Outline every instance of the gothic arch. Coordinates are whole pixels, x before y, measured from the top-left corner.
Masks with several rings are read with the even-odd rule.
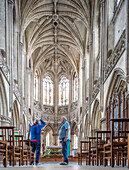
[[[99,110],[99,102],[97,99],[94,104],[92,115],[92,132],[94,136],[95,129],[96,130],[100,130],[101,128],[100,120],[101,118],[101,112]]]
[[[89,135],[88,128],[88,114],[86,114],[85,122],[84,127],[85,125],[84,130],[84,135],[86,139],[88,135]]]
[[[118,88],[119,86],[123,84],[125,87],[126,85],[125,74],[123,70],[121,69],[115,69],[111,79],[110,82],[109,86],[108,87],[107,95],[106,96],[105,109],[104,113],[106,117],[106,107],[108,106],[110,99],[110,98],[113,94],[113,92],[116,86]]]
[[[43,128],[44,134],[45,137],[47,133],[48,133],[51,129],[54,135],[54,130],[52,126],[49,124],[47,125],[46,125],[44,129]]]
[[[12,116],[13,120],[13,124],[18,131],[20,128],[20,126],[19,121],[20,123],[19,116],[19,111],[17,101],[15,100],[13,104],[13,118]]]
[[[25,138],[26,138],[26,134],[27,130],[26,127],[27,129],[26,122],[26,118],[24,114],[23,115],[23,126],[24,124],[23,129],[23,133]]]
[[[0,111],[1,111],[1,115],[7,116],[8,118],[8,109],[7,105],[8,107],[7,98],[4,82],[1,74],[0,72],[0,96],[1,100],[0,101],[1,101],[0,106],[1,106],[1,110]]]
[[[74,120],[71,124],[71,135],[74,135],[75,133],[75,128],[77,125],[77,124]]]

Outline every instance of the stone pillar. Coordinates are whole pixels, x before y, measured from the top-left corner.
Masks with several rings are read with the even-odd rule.
[[[84,138],[84,133],[85,125],[84,127],[85,122],[84,121],[85,111],[85,107],[86,101],[85,103],[86,95],[85,97],[86,93],[85,89],[87,88],[85,88],[86,84],[86,75],[85,72],[86,74],[85,69],[86,62],[85,64],[85,59],[83,60],[82,69],[82,130],[83,134],[82,132],[82,138]]]
[[[30,106],[31,110],[32,122],[36,121],[33,119],[35,119],[34,116],[34,71],[33,62],[31,62],[32,63],[31,72],[30,78],[31,76],[30,81]]]
[[[58,141],[59,135],[57,134],[53,134],[53,145],[57,146],[58,145]]]
[[[42,147],[44,143],[43,138],[44,133],[45,132],[41,131],[41,156],[43,153],[43,147]]]
[[[54,105],[55,117],[57,117],[58,111],[58,100],[59,96],[58,91],[59,87],[58,89],[58,80],[57,75],[55,72],[54,85]]]
[[[4,0],[0,0],[0,49],[1,49],[5,50],[5,36],[6,38],[5,34],[5,30],[6,26],[5,27],[6,15],[5,13],[6,9],[6,1]]]
[[[10,1],[8,1],[8,20],[9,18],[8,22],[9,21],[8,25],[9,25],[8,39],[9,43],[8,50],[9,50],[8,52],[9,64],[8,62],[10,70],[10,75],[9,79],[10,83],[9,90],[9,95],[10,111],[11,115],[13,115],[13,3]]]
[[[129,1],[127,0],[126,1],[126,8],[127,12],[126,25],[126,77],[128,85],[128,91],[129,89]]]
[[[101,62],[101,66],[100,71],[101,69],[100,80],[100,107],[101,113],[103,113],[104,97],[104,84],[103,86],[104,78],[104,65],[106,61],[107,55],[107,36],[104,35],[107,35],[107,17],[105,21],[105,0],[100,0],[100,14],[101,20],[100,35],[100,54]],[[105,115],[101,115],[102,118]]]
[[[89,97],[88,104],[88,120],[89,118],[88,125],[88,129],[90,129],[91,119],[91,103],[92,99],[93,87],[93,35],[91,31],[89,34],[89,40],[90,38],[89,43],[89,90],[88,99]]]
[[[7,3],[5,3],[6,9],[5,7],[6,12],[5,10],[6,14],[6,24],[5,22],[6,26],[6,31],[5,29],[6,33],[5,31],[6,36],[5,43],[5,48],[7,59],[7,65],[9,68],[10,64],[10,60],[9,51],[10,47],[9,34],[9,24],[10,26],[9,21],[9,9],[8,0],[4,1]]]
[[[41,103],[41,107],[43,111],[43,80],[42,73],[39,78],[40,84],[40,91],[39,89],[40,93],[40,97],[39,100]]]
[[[74,156],[74,134],[71,134],[72,146],[71,151],[72,149],[72,156]]]
[[[23,43],[21,42],[19,42],[19,58],[18,56],[19,60],[18,65],[19,70],[18,81],[20,96],[20,126],[21,134],[23,134],[23,93],[22,89],[23,91],[22,86],[23,86],[22,83],[23,82],[22,79],[23,74],[22,70],[22,66],[23,67],[21,63],[22,63],[22,57]]]
[[[73,92],[72,83],[72,75],[70,73],[69,78],[69,101],[68,114],[70,114],[71,107],[72,99],[72,90]]]

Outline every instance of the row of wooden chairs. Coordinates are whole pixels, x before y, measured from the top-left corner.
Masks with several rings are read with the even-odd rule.
[[[19,166],[24,165],[25,162],[27,166],[29,161],[29,164],[31,164],[31,159],[34,163],[34,154],[35,153],[31,152],[31,141],[24,140],[24,136],[19,134],[15,134],[15,127],[11,126],[0,126],[0,153],[2,160],[3,158],[3,163],[4,167],[8,167],[7,166],[9,160],[9,165],[15,166],[18,160],[19,164]],[[28,141],[28,146],[27,144]]]
[[[113,136],[113,135],[112,131],[96,131],[96,137],[89,137],[88,140],[86,140],[80,141],[80,151],[78,154],[78,164],[82,164],[82,161],[84,157],[86,161],[86,165],[90,165],[95,166],[93,165],[102,166],[100,165],[108,166],[109,164],[107,163],[110,163],[111,168],[112,167],[116,166],[115,165],[119,166],[120,165],[123,167],[127,165],[127,159],[129,162],[129,156],[128,152],[129,148],[129,131],[124,134],[126,132],[121,132],[122,136]],[[115,121],[117,120],[113,120],[111,121]],[[128,121],[129,123],[129,118]],[[129,163],[128,164],[129,166]]]
[[[95,165],[99,166],[102,165],[107,166],[110,164],[111,167],[114,167],[115,165],[125,167],[128,161],[128,168],[129,166],[129,156],[128,152],[129,148],[129,143],[128,134],[129,136],[128,125],[129,121],[128,114],[128,102],[127,95],[128,93],[126,89],[122,89],[118,90],[115,88],[113,96],[113,98],[111,98],[109,102],[109,106],[107,107],[106,120],[106,126],[107,124],[106,130],[102,130],[96,131],[96,134],[93,138],[92,136],[87,139],[89,140],[86,140],[80,141],[80,151],[78,154],[78,163],[82,165],[82,159],[85,158],[86,160],[86,164],[91,165],[92,163],[93,167]]]

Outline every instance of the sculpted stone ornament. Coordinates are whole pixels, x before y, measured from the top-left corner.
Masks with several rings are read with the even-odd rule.
[[[78,101],[74,102],[72,102],[71,105],[71,112],[72,112],[77,109],[78,105]]]
[[[9,81],[9,74],[10,72],[6,62],[6,57],[5,59],[6,55],[3,56],[3,53],[1,49],[0,51],[0,67],[2,70],[8,81]],[[4,53],[5,53],[5,52],[4,51]]]
[[[122,33],[120,38],[114,49],[114,50],[108,58],[106,62],[104,70],[105,78],[106,79],[110,73],[112,69],[113,69],[117,62],[120,58],[125,50],[125,46],[126,34],[126,30],[124,30],[123,33]]]
[[[54,107],[50,106],[44,106],[43,109],[43,113],[50,114],[52,114],[53,116],[54,112]]]
[[[58,110],[58,115],[68,114],[68,106],[61,106],[63,107],[59,107]]]
[[[8,117],[3,115],[0,115],[0,118],[1,120],[6,122],[9,123],[11,122],[11,118]]]

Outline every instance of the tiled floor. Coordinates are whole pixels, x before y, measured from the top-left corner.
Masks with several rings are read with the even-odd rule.
[[[91,166],[87,166],[85,165],[79,166],[72,163],[71,163],[68,165],[67,166],[59,165],[59,163],[48,163],[50,164],[46,163],[44,163],[42,164],[37,166],[33,165],[35,166],[27,166],[17,167],[19,166],[15,167],[9,167],[6,169],[11,170],[110,170],[108,169],[112,170],[110,169],[115,170],[120,170],[118,169],[123,170],[121,169],[126,170],[127,170],[127,166],[126,168],[122,168],[118,167],[111,169],[113,168],[107,167],[98,167],[94,166],[96,167]],[[5,168],[0,168],[0,170],[5,170]]]

